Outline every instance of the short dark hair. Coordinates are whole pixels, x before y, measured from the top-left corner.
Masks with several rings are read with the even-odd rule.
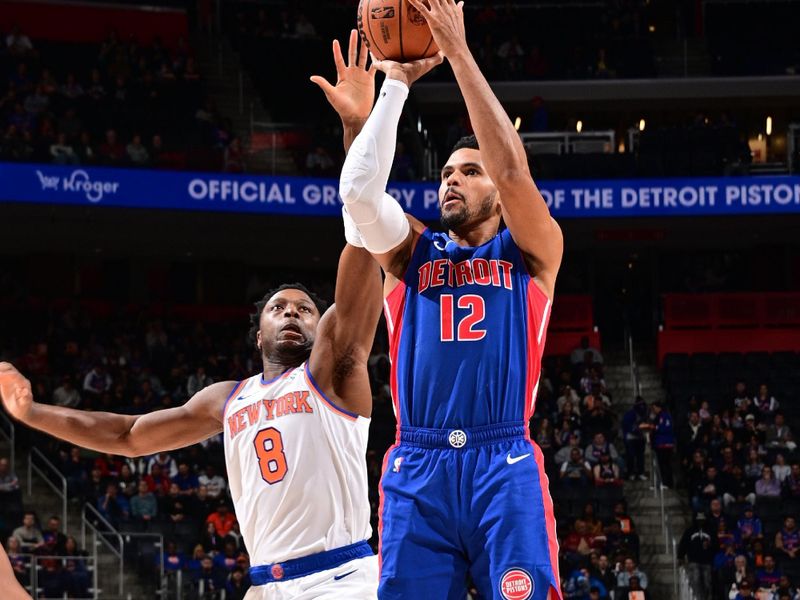
[[[453,147],[451,151],[451,154],[461,149],[465,148],[469,149],[480,150],[477,138],[475,135],[468,135],[470,136],[465,136],[459,139]]]
[[[256,335],[259,329],[261,315],[269,300],[276,294],[284,290],[289,289],[299,290],[309,296],[312,301],[321,315],[327,310],[327,303],[321,298],[301,283],[296,282],[294,283],[286,283],[267,291],[262,299],[254,303],[256,312],[250,315],[250,319],[251,327],[249,333],[249,338],[252,344],[256,345]]]

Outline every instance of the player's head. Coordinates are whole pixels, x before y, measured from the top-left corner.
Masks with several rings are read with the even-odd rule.
[[[460,139],[454,146],[448,159],[441,172],[441,179],[439,191],[440,217],[443,226],[454,231],[462,230],[491,219],[496,220],[499,228],[501,213],[497,187],[488,175],[483,165],[477,140],[474,135]]]
[[[308,358],[314,343],[317,325],[326,308],[325,302],[299,282],[282,285],[267,292],[263,298],[255,304],[256,312],[251,315],[251,338],[264,358],[289,365],[301,363]]]

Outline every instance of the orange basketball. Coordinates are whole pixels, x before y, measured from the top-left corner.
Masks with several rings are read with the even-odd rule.
[[[422,14],[406,0],[360,0],[357,19],[358,29],[362,40],[377,59],[382,60],[386,59],[402,62],[408,62],[432,56],[438,52],[438,47]]]

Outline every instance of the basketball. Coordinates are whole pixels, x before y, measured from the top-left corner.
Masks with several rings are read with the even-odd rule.
[[[402,62],[409,62],[435,55],[439,49],[434,41],[430,30],[422,14],[406,0],[361,0],[359,4],[357,22],[361,38],[375,57],[381,60],[387,59]]]

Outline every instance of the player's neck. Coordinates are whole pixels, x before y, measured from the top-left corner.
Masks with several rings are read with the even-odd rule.
[[[263,357],[263,369],[262,376],[265,381],[270,381],[278,377],[289,370],[296,368],[303,364],[306,358],[301,358],[289,359],[285,357],[279,359]]]
[[[460,246],[465,247],[476,247],[486,243],[492,239],[497,235],[499,228],[499,223],[492,219],[486,219],[486,220],[470,224],[466,224],[457,231],[452,229],[447,233],[451,239]]]

